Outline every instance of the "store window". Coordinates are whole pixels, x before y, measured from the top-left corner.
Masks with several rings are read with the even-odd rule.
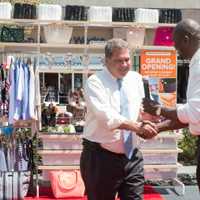
[[[59,97],[59,103],[62,104],[67,104],[68,102],[68,95],[72,88],[72,74],[67,74],[61,73],[60,76],[60,82]]]
[[[54,103],[58,103],[58,74],[56,73],[40,73],[40,83],[42,103],[47,103],[45,104]]]

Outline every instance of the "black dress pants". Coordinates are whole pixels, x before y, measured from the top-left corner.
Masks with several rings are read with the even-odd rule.
[[[197,164],[196,177],[199,190],[200,192],[200,136],[198,136],[197,147]]]
[[[81,173],[85,186],[87,195],[89,200],[114,200],[117,193],[120,200],[143,200],[144,184],[143,159],[142,153],[136,148],[131,159],[127,159],[124,154],[117,154],[104,149],[97,143],[91,142],[84,139],[83,142],[83,150],[81,156],[80,163],[80,167]]]

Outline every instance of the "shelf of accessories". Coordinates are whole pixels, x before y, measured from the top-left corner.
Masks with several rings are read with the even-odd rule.
[[[51,52],[58,53],[69,53],[67,52],[74,53],[84,53],[86,48],[87,50],[88,48],[89,54],[91,50],[91,53],[103,53],[104,51],[104,44],[68,44],[64,45],[53,43],[52,44],[46,43],[16,43],[10,42],[4,43],[6,42],[0,42],[0,52],[10,53],[15,52],[15,53],[19,52],[20,53],[27,52],[43,53],[43,54]],[[135,50],[175,50],[175,48],[170,46],[160,46],[148,45],[150,46],[135,47]]]
[[[86,41],[89,34],[90,30],[97,29],[97,34],[99,28],[103,29],[104,28],[130,28],[134,27],[137,28],[154,29],[161,26],[167,26],[174,27],[176,24],[156,23],[148,23],[126,22],[100,22],[78,21],[66,21],[62,20],[58,21],[52,20],[40,20],[18,19],[12,19],[8,20],[0,20],[0,24],[13,25],[30,26],[34,26],[38,28],[35,30],[37,33],[37,38],[35,43],[20,43],[0,42],[0,52],[25,52],[34,51],[40,53],[46,53],[50,52],[59,53],[69,52],[74,53],[83,53],[87,52],[96,53],[102,53],[104,49],[104,44],[100,43],[88,44],[87,45],[85,41],[83,44],[69,44],[47,43],[42,43],[38,42],[41,35],[41,27],[47,25],[55,24],[62,25],[68,25],[75,28],[82,28],[81,33],[85,40]],[[173,50],[173,47],[146,45],[139,47],[133,47],[138,50],[143,49],[150,49]],[[77,34],[80,36],[80,33]],[[102,34],[104,33],[99,33]]]
[[[172,23],[146,23],[128,22],[100,22],[82,21],[75,21],[57,20],[46,20],[28,19],[0,19],[0,24],[11,24],[28,25],[35,26],[51,24],[57,24],[59,25],[64,24],[75,27],[75,26],[80,27],[114,27],[112,28],[119,27],[121,28],[126,27],[130,27],[147,28],[151,28],[153,29],[162,26],[168,26],[175,27],[176,24]]]

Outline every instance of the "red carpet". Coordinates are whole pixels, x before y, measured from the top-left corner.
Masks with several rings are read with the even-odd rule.
[[[144,200],[164,200],[161,196],[161,195],[156,192],[153,188],[154,187],[147,185],[149,186],[145,186]],[[55,198],[54,198],[52,193],[51,188],[44,187],[40,187],[40,196],[39,200],[51,200],[55,200]],[[87,198],[85,197],[81,198],[64,198],[61,200],[87,200]],[[36,197],[25,197],[25,200],[32,200],[36,199],[38,200]]]

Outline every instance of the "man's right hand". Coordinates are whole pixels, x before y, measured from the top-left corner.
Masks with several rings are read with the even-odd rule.
[[[138,132],[135,133],[138,135],[138,136],[143,138],[144,139],[150,139],[156,136],[158,133],[156,124],[153,123],[149,121],[143,121],[141,124],[141,125]]]

